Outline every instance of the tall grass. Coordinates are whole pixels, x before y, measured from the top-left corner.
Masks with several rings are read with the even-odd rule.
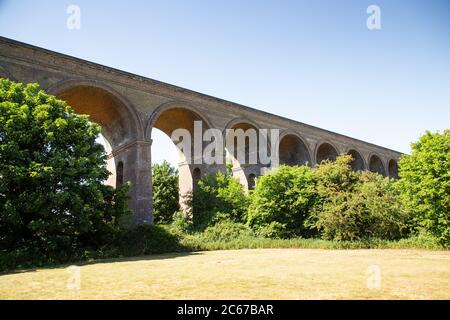
[[[244,249],[277,248],[292,248],[315,249],[416,249],[439,250],[445,250],[442,246],[432,241],[423,241],[417,237],[399,240],[400,241],[390,241],[375,239],[360,241],[333,241],[317,239],[305,239],[301,238],[285,239],[276,239],[252,237],[243,237],[235,239],[206,242],[201,235],[185,235],[180,242],[183,248],[188,251],[200,251],[221,250]]]

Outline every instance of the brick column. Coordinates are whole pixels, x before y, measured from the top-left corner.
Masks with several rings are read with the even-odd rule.
[[[140,141],[136,140],[116,148],[113,152],[116,162],[120,160],[124,163],[123,178],[124,182],[131,181],[131,187],[129,193],[130,198],[129,202],[129,206],[133,213],[133,222],[137,224],[148,223],[153,223],[152,198],[152,182],[151,159],[151,141]]]

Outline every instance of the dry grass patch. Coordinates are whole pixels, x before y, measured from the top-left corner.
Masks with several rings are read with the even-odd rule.
[[[66,268],[41,269],[19,273],[0,275],[0,299],[7,299],[450,299],[450,251],[400,250],[328,250],[306,249],[257,249],[244,250],[213,251],[178,254],[165,254],[132,259],[98,262],[81,266],[81,288],[77,290],[68,290],[67,285],[69,274]],[[372,265],[379,266],[381,273],[381,289],[367,289],[368,267]]]

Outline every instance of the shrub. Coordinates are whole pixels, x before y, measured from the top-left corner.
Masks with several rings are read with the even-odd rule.
[[[290,234],[286,231],[286,225],[276,221],[273,221],[268,224],[264,224],[264,225],[258,227],[256,231],[257,236],[265,238],[279,239],[285,237]]]
[[[235,240],[239,238],[248,238],[254,236],[254,234],[250,228],[246,225],[241,223],[234,222],[229,220],[225,220],[219,222],[212,226],[206,228],[202,235],[203,240],[207,242],[224,241],[230,241]]]
[[[199,180],[193,194],[193,224],[195,229],[202,230],[220,220],[227,219],[237,222],[241,222],[245,221],[249,201],[247,195],[238,180],[226,174],[220,172],[215,175],[208,175]]]
[[[163,226],[147,224],[141,224],[143,225],[138,225],[130,229],[124,229],[116,235],[115,241],[112,247],[113,252],[118,252],[114,255],[127,256],[135,256],[161,253],[182,251],[183,250],[179,243],[177,236],[171,233],[165,228]]]
[[[100,239],[109,238],[115,231],[122,217],[127,214],[125,189],[116,190],[103,184],[109,174],[106,168],[106,155],[102,146],[95,141],[101,130],[97,125],[88,121],[87,116],[76,115],[66,103],[42,91],[37,84],[24,85],[1,79],[0,84],[0,251],[15,253],[15,263],[25,260],[40,262],[64,261],[80,256],[85,249],[96,248],[99,244]]]
[[[152,167],[153,195],[153,212],[155,223],[168,223],[172,221],[173,216],[179,209],[179,199],[178,174],[177,169],[173,167],[166,161],[161,164],[154,164]]]
[[[308,231],[304,228],[303,223],[314,203],[315,199],[315,188],[314,175],[312,169],[306,166],[293,167],[282,166],[258,178],[257,184],[251,195],[251,203],[249,209],[247,223],[259,233],[268,236],[286,237],[294,235],[304,235]]]
[[[358,173],[353,170],[350,165],[352,158],[350,155],[340,155],[335,161],[327,160],[324,161],[314,169],[314,174],[317,180],[317,192],[322,199],[326,199],[330,193],[342,191],[352,191],[356,185],[358,178]]]
[[[410,216],[401,204],[398,191],[393,181],[378,174],[370,172],[353,172],[350,166],[351,157],[341,156],[334,162],[325,162],[318,166],[316,173],[319,199],[311,213],[308,223],[312,228],[316,228],[324,239],[344,241],[349,240],[362,240],[372,238],[376,238],[389,240],[402,238],[408,234]]]
[[[405,205],[414,213],[415,219],[418,225],[438,238],[443,245],[450,246],[450,199],[450,130],[445,130],[442,134],[438,132],[434,133],[427,132],[415,143],[411,145],[412,150],[411,155],[405,155],[400,159],[399,166],[399,185]]]

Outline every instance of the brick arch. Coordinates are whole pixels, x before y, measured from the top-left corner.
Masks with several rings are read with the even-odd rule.
[[[356,148],[351,148],[347,151],[346,155],[351,155],[353,159],[352,160],[350,164],[353,170],[356,171],[361,171],[366,170],[367,167],[365,162],[364,159],[359,151],[358,152]]]
[[[147,117],[145,134],[148,140],[152,139],[152,132],[153,128],[159,129],[170,138],[176,129],[184,129],[188,131],[191,137],[189,155],[186,154],[186,150],[179,148],[180,160],[178,167],[179,175],[179,199],[180,205],[186,214],[190,215],[191,209],[186,200],[190,197],[195,188],[198,181],[205,171],[205,166],[201,157],[205,146],[204,141],[202,144],[201,154],[199,155],[201,163],[196,162],[194,142],[195,121],[201,121],[203,133],[205,130],[211,128],[210,122],[201,112],[191,105],[180,102],[169,102],[161,105]]]
[[[69,79],[55,84],[47,89],[48,92],[65,101],[78,113],[89,115],[90,120],[97,123],[101,126],[101,132],[106,141],[110,144],[112,150],[108,158],[108,167],[112,164],[113,170],[109,170],[114,177],[117,171],[116,164],[122,163],[120,170],[122,182],[131,182],[130,197],[130,207],[134,213],[134,219],[137,223],[154,221],[152,215],[151,185],[150,158],[149,143],[145,141],[142,123],[138,113],[130,102],[123,96],[109,86],[101,82],[88,79]]]
[[[151,131],[160,117],[165,113],[175,110],[183,110],[188,111],[192,114],[196,115],[196,118],[203,121],[206,125],[206,128],[213,128],[211,122],[206,115],[205,115],[199,110],[195,107],[188,103],[180,101],[173,101],[167,102],[159,106],[151,113],[147,117],[145,125],[145,137],[150,140],[151,135]],[[169,131],[168,128],[165,128],[166,131]]]
[[[102,128],[102,133],[111,144],[112,148],[115,149],[120,147],[135,140],[144,140],[144,133],[141,121],[136,110],[127,99],[110,87],[99,82],[86,79],[70,79],[58,83],[48,88],[47,92],[67,102],[77,113],[89,115],[90,120],[99,124]]]
[[[241,184],[247,190],[252,188],[253,179],[261,175],[261,168],[269,166],[271,164],[261,164],[259,152],[259,136],[261,128],[258,123],[246,117],[236,117],[228,122],[223,130],[224,142],[225,140],[227,153],[231,158],[233,176],[238,179]],[[246,148],[242,151],[245,155],[245,161],[239,161],[238,157],[239,149],[236,138],[231,141],[231,137],[227,131],[229,129],[241,129],[245,131],[252,128],[256,131],[256,140],[257,148],[256,150],[257,154],[252,156],[256,159],[256,163],[248,163],[251,158],[249,146],[249,139],[245,138],[245,142],[244,146],[239,146]],[[271,144],[270,137],[265,136],[267,143],[267,151],[270,152]],[[235,151],[231,155],[230,143],[233,143]]]
[[[381,175],[386,176],[386,170],[382,160],[381,157],[376,154],[371,153],[373,154],[369,155],[368,161],[369,167],[368,165],[369,171],[381,174]]]
[[[388,162],[387,169],[388,167],[388,173],[389,177],[396,179],[400,178],[399,177],[398,172],[398,163],[396,160],[392,159],[391,158]]]
[[[278,144],[279,152],[278,151],[279,159],[279,164],[292,165],[303,165],[307,163],[312,166],[312,159],[310,150],[308,145],[302,137],[296,133],[292,131],[285,131],[280,135]]]
[[[337,156],[339,155],[338,148],[332,143],[328,141],[322,141],[318,143],[317,143],[315,152],[314,152],[316,164],[320,164],[323,161],[328,159],[333,161],[336,160]]]

